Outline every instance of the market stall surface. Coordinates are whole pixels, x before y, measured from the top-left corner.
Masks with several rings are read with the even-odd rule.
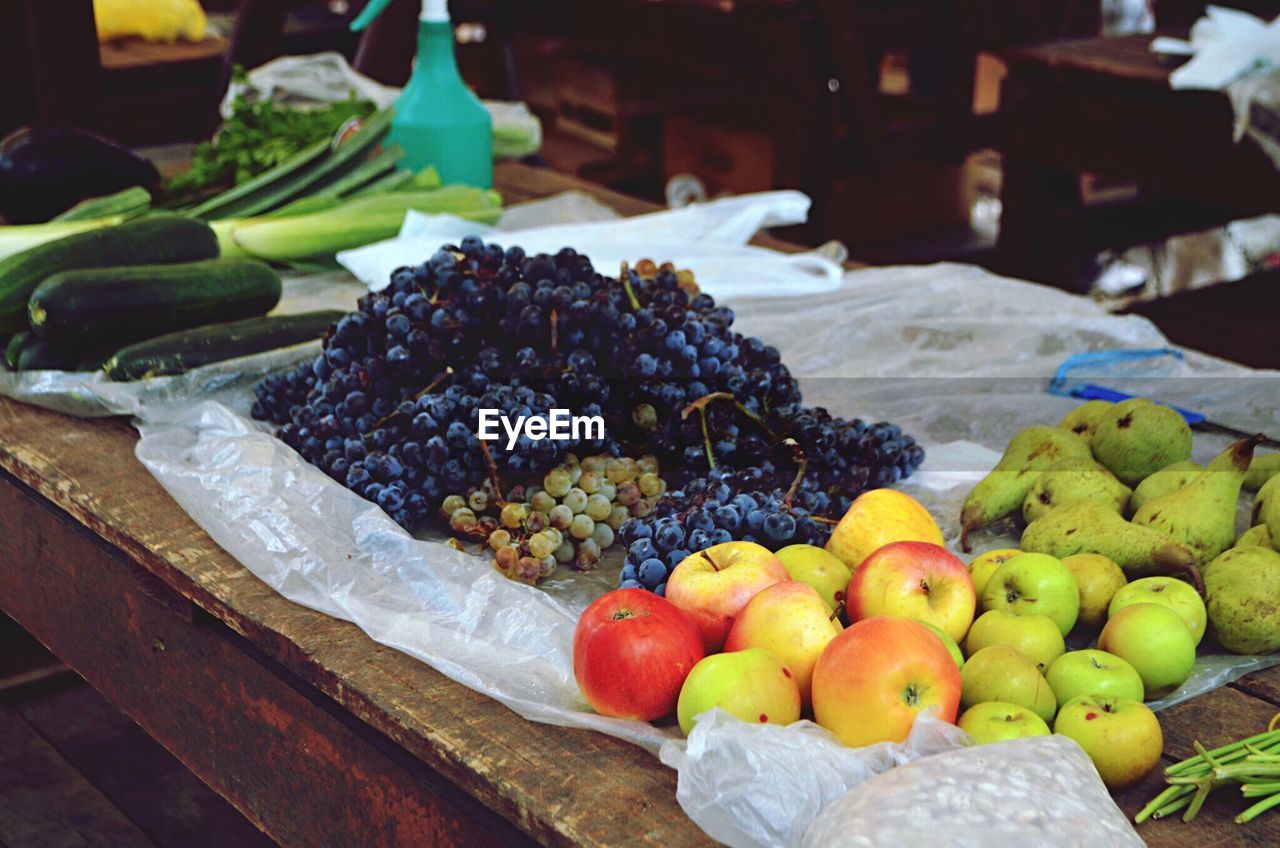
[[[532,723],[401,653],[375,643],[354,626],[288,602],[238,564],[191,521],[133,456],[137,435],[123,419],[81,420],[0,398],[0,534],[7,542],[0,568],[0,606],[269,835],[286,844],[397,844],[696,845],[710,841],[681,811],[675,799],[675,774],[641,749],[601,734]],[[1214,746],[1257,733],[1280,708],[1280,668],[1273,668],[1160,713],[1170,762],[1191,755],[1193,740]],[[1280,845],[1280,816],[1264,815],[1245,827],[1231,822],[1243,801],[1227,791],[1212,798],[1195,822],[1164,821],[1143,825],[1138,832],[1153,846]],[[511,203],[574,188],[591,193],[625,215],[650,210],[645,204],[545,171],[505,164],[497,169],[496,186]],[[1157,774],[1117,798],[1130,816],[1162,787]]]

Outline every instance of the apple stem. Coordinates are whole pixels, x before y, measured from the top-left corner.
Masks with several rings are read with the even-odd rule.
[[[705,549],[699,553],[702,555],[717,573],[720,569],[714,560]]]
[[[845,612],[847,607],[845,599],[840,599],[837,604],[832,613],[828,620],[833,622]]]

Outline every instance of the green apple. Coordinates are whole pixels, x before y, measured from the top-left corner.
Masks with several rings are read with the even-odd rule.
[[[971,656],[987,646],[998,644],[1006,645],[1017,650],[1033,662],[1042,673],[1065,651],[1065,644],[1056,622],[1043,615],[1019,615],[1003,610],[990,610],[980,616],[972,625],[965,641],[966,653]]]
[[[1063,636],[1070,632],[1078,617],[1080,603],[1079,590],[1070,570],[1057,558],[1042,553],[1024,553],[1010,559],[998,567],[987,582],[982,599],[982,607],[986,610],[1004,610],[1018,615],[1031,614],[1045,615],[1054,621]]]
[[[1144,687],[1142,679],[1132,665],[1119,657],[1101,650],[1090,649],[1069,652],[1058,658],[1049,668],[1046,678],[1060,704],[1081,695],[1090,695],[1100,697],[1115,697],[1143,701]]]
[[[1018,549],[995,549],[981,554],[973,559],[969,564],[969,568],[977,597],[981,599],[985,587],[992,573],[1002,564],[1023,552]]]
[[[790,671],[773,654],[761,648],[750,649],[707,656],[692,668],[680,692],[677,705],[677,717],[682,731],[688,736],[694,725],[696,716],[717,707],[744,721],[787,725],[799,720],[801,705],[800,691]]]
[[[956,641],[938,627],[928,622],[918,619],[913,619],[927,628],[939,638],[947,648],[952,657],[955,661],[958,668],[962,669],[964,665],[964,657]]]
[[[1098,647],[1127,661],[1138,672],[1144,684],[1145,700],[1152,700],[1173,692],[1185,682],[1194,667],[1196,656],[1196,643],[1191,631],[1180,616],[1167,606],[1149,603],[1138,603],[1120,610],[1108,620],[1099,637]]]
[[[1135,784],[1159,764],[1163,748],[1163,738],[1160,724],[1153,712],[1139,701],[1121,698],[1097,698],[1079,695],[1063,706],[1054,724],[1054,732],[1072,738],[1090,756],[1104,783],[1110,790],[1117,791]]]
[[[1049,735],[1051,731],[1045,721],[1029,709],[1018,705],[1004,702],[984,702],[972,706],[961,715],[957,725],[967,733],[980,745],[1012,739]]]
[[[1119,565],[1106,556],[1092,553],[1081,553],[1062,558],[1062,562],[1071,572],[1077,583],[1080,599],[1080,610],[1077,625],[1090,633],[1098,631],[1104,624],[1108,614],[1108,607],[1116,593],[1126,585],[1127,579]]]
[[[1179,615],[1190,630],[1197,645],[1203,639],[1207,622],[1206,606],[1200,595],[1191,584],[1168,576],[1154,576],[1136,580],[1120,589],[1109,604],[1108,616],[1113,616],[1121,609],[1140,603],[1152,603],[1166,606]]]
[[[1053,691],[1033,662],[1016,650],[1005,645],[992,645],[977,652],[970,657],[961,671],[962,686],[961,706],[964,710],[982,702],[996,701],[1014,704],[1028,709],[1046,722],[1053,719],[1058,704]]]
[[[803,544],[785,546],[774,553],[782,562],[792,579],[812,586],[827,604],[834,612],[844,599],[846,590],[852,574],[849,568],[838,558],[821,547]]]

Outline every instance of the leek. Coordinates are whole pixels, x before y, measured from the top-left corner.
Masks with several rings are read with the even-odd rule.
[[[457,185],[424,192],[397,192],[352,199],[327,210],[284,217],[262,217],[210,222],[219,240],[222,257],[248,256],[278,263],[290,263],[317,257],[332,257],[335,253],[393,237],[400,231],[406,213],[411,209],[430,214],[447,214],[482,223],[495,223],[501,213],[501,198],[496,192]]]
[[[118,224],[126,219],[122,214],[109,217],[87,220],[61,221],[30,225],[16,225],[0,226],[0,260],[43,243],[68,236],[83,231]]]
[[[138,216],[148,211],[151,205],[151,194],[140,186],[134,186],[109,195],[87,199],[80,202],[52,219],[54,222],[92,220],[119,215],[126,219]]]

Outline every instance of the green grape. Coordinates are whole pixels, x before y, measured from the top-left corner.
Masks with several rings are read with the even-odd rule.
[[[597,494],[604,496],[608,501],[612,502],[616,497],[616,485],[610,481],[606,480],[601,483],[601,487],[597,490]]]
[[[459,495],[448,495],[443,501],[440,510],[443,517],[447,518],[451,517],[456,510],[467,506],[467,500]]]
[[[563,465],[550,470],[544,477],[543,484],[546,492],[555,498],[563,497],[569,490],[572,485],[571,474]]]
[[[529,511],[525,505],[520,503],[509,502],[503,506],[500,514],[500,518],[502,525],[510,529],[515,529],[521,526]]]
[[[531,533],[537,533],[545,529],[548,524],[548,516],[544,513],[535,511],[529,513],[525,520],[525,527]]]
[[[569,534],[576,539],[586,539],[590,536],[594,529],[595,523],[593,519],[585,514],[579,514],[574,517],[569,529]]]
[[[615,458],[610,458],[606,464],[606,473],[608,480],[616,485],[630,478],[630,476],[625,459]]]
[[[641,403],[634,408],[632,414],[633,422],[639,427],[644,430],[650,430],[657,426],[658,422],[657,413],[653,406],[647,403]]]
[[[573,466],[569,471],[571,481],[575,486],[583,473],[583,468],[580,466]]]
[[[540,567],[540,578],[546,578],[553,574],[557,565],[557,561],[554,556],[550,555],[542,559]]]
[[[513,546],[507,546],[498,549],[495,553],[495,560],[494,564],[496,568],[507,576],[510,577],[519,560],[519,553],[517,548]]]
[[[567,506],[575,514],[581,513],[585,510],[588,500],[588,496],[586,492],[579,488],[573,488],[563,497],[563,505]]]
[[[542,532],[547,537],[552,540],[554,546],[560,545],[564,540],[564,534],[559,529],[553,528],[548,528]]]
[[[597,522],[594,528],[590,538],[595,541],[601,550],[606,549],[613,545],[615,538],[614,530],[606,523]]]
[[[607,521],[608,526],[613,530],[617,531],[630,515],[627,506],[620,504],[614,504],[611,509],[611,513]]]
[[[468,497],[468,504],[473,511],[477,513],[483,512],[488,507],[488,493],[483,490],[477,490],[470,493]]]
[[[584,471],[577,483],[577,487],[581,489],[589,495],[597,492],[600,487],[601,481],[600,475],[593,471]]]
[[[653,497],[659,494],[662,489],[662,481],[655,473],[649,472],[642,475],[639,480],[639,487],[642,494],[646,497]]]
[[[609,499],[600,494],[593,494],[588,497],[587,503],[584,513],[592,519],[596,521],[603,521],[608,518],[611,513],[612,505]]]
[[[513,579],[531,585],[535,584],[541,575],[542,565],[540,559],[529,556],[525,556],[520,558],[514,570]]]
[[[538,533],[529,538],[529,548],[532,556],[539,559],[553,552],[557,545],[552,543],[552,539],[544,533]]]
[[[466,507],[462,507],[454,511],[450,518],[450,526],[455,532],[464,533],[476,527],[478,523],[477,517],[472,510]]]
[[[659,473],[659,464],[656,458],[651,455],[648,455],[640,458],[637,462],[637,476],[646,473]]]
[[[580,458],[574,453],[568,453],[561,464],[568,469],[571,469],[576,467],[580,467]]]
[[[572,561],[575,555],[575,548],[572,542],[568,540],[564,540],[555,550],[553,555],[557,562],[561,564],[567,564]]]
[[[488,535],[488,545],[496,551],[509,546],[511,539],[511,535],[509,531],[505,529],[496,529]]]
[[[569,507],[563,504],[558,504],[548,513],[548,517],[550,526],[562,530],[568,528],[572,520],[574,513]]]
[[[578,544],[577,549],[576,566],[582,570],[588,570],[594,568],[599,561],[601,553],[599,545],[592,538],[587,538]]]
[[[533,510],[544,513],[549,513],[556,505],[556,500],[552,495],[544,490],[540,490],[530,497],[529,505]]]
[[[606,458],[602,456],[591,456],[582,460],[581,464],[584,472],[604,472],[606,465]]]

